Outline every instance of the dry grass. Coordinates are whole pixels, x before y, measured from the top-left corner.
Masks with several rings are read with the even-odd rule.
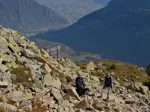
[[[121,62],[109,60],[104,60],[103,62],[103,66],[105,66],[108,72],[115,72],[114,77],[118,77],[119,78],[119,82],[122,84],[126,78],[129,82],[131,81],[135,81],[144,82],[148,80],[146,79],[150,79],[149,78],[147,74],[144,70],[142,70],[136,65],[129,64]]]
[[[150,78],[144,70],[140,69],[141,68],[136,65],[134,65],[130,64],[117,61],[111,60],[100,60],[102,61],[98,61],[94,62],[96,66],[97,65],[100,63],[102,63],[102,66],[107,69],[103,69],[102,67],[102,71],[109,72],[111,73],[112,72],[116,73],[112,76],[122,85],[124,85],[125,80],[128,80],[130,82],[134,81],[138,81],[144,83],[146,82],[147,86],[148,85],[150,81],[148,79]],[[94,71],[90,74],[98,77],[104,77],[105,74],[102,73],[97,70]],[[86,68],[87,63],[78,63],[78,66],[80,66],[80,68]]]
[[[21,83],[26,82],[27,83],[31,83],[31,80],[30,82],[29,78],[32,79],[32,77],[31,70],[26,68],[22,66],[16,68],[12,68],[11,70],[11,73],[16,75],[16,80],[12,81],[15,83]]]
[[[0,112],[8,112],[3,109],[0,109]]]
[[[1,95],[0,98],[0,102],[3,102],[3,99]]]
[[[8,104],[14,105],[15,103],[12,99],[8,98],[7,101]]]
[[[43,103],[43,102],[37,99],[35,100],[33,100],[32,103],[33,110],[30,112],[45,112],[47,109],[48,108],[42,105]]]
[[[81,63],[76,63],[77,65],[78,66],[82,69],[86,69],[87,63],[85,62],[79,62]]]

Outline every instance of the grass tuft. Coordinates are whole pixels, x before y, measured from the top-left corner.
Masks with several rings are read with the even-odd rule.
[[[28,83],[33,83],[30,81],[32,81],[32,77],[31,70],[26,68],[22,66],[16,68],[12,68],[11,70],[11,73],[16,75],[16,80],[13,80],[13,83],[25,83],[23,82]],[[31,80],[29,80],[30,78]]]

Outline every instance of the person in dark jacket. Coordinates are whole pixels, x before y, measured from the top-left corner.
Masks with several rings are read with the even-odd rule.
[[[110,73],[106,73],[106,75],[104,79],[104,83],[101,93],[101,98],[103,95],[103,90],[106,89],[107,89],[107,99],[109,99],[109,95],[110,91],[112,88],[112,78]]]
[[[76,79],[76,90],[79,96],[85,95],[87,91],[88,93],[89,89],[85,87],[87,86],[85,84],[83,78],[83,76],[82,78],[80,74],[78,74],[78,77]]]

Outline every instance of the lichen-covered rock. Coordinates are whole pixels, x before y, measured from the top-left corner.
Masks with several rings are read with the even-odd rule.
[[[132,83],[127,86],[127,88],[135,91],[140,92],[143,94],[149,94],[149,88],[145,86],[140,82],[134,82],[136,83]]]
[[[2,64],[0,67],[0,71],[4,73],[5,72],[7,71],[5,70],[9,69],[4,65]]]
[[[95,65],[94,62],[91,62],[87,64],[86,69],[89,71],[91,71],[95,69]]]
[[[90,105],[87,99],[85,99],[81,101],[75,106],[75,108],[79,108],[83,110],[85,110],[91,107],[90,106]]]
[[[141,85],[139,88],[141,92],[142,93],[148,95],[149,93],[149,88],[145,86]]]
[[[63,89],[67,92],[66,93],[72,97],[76,98],[75,99],[80,101],[80,98],[75,89],[75,88],[69,86],[65,84],[62,84]]]
[[[24,93],[23,95],[23,99],[29,100],[33,99],[33,97],[32,93]]]
[[[61,103],[63,100],[63,98],[60,92],[61,91],[55,88],[52,88],[51,93],[58,102]]]
[[[28,108],[32,107],[32,103],[31,100],[23,100],[20,104],[20,108],[21,108],[30,107]]]
[[[50,75],[51,74],[46,74],[44,77],[44,85],[47,87],[55,87],[59,89],[61,88],[61,83],[59,79]]]
[[[5,81],[0,81],[0,88],[5,88],[9,86],[9,83]]]
[[[24,97],[23,96],[23,92],[21,91],[15,91],[11,93],[9,93],[9,97],[12,101],[17,102],[18,102],[22,101]]]
[[[6,103],[0,102],[0,111],[9,112],[17,112],[17,107],[14,106]]]
[[[45,69],[47,73],[51,73],[52,71],[52,70],[49,66],[48,64],[44,64],[43,67]]]
[[[24,49],[23,52],[25,56],[26,57],[31,58],[35,57],[35,56],[34,52],[31,51],[27,49]]]

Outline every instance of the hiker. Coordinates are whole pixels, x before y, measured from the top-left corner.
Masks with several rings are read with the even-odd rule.
[[[109,99],[109,95],[110,91],[112,88],[112,78],[110,73],[106,73],[106,75],[104,79],[104,83],[101,93],[101,97],[103,97],[103,90],[106,89],[107,89],[107,99]]]
[[[83,76],[82,78],[80,74],[78,74],[78,77],[76,79],[76,90],[79,96],[82,96],[86,94],[89,90],[90,89],[86,88],[86,86],[83,80]]]

